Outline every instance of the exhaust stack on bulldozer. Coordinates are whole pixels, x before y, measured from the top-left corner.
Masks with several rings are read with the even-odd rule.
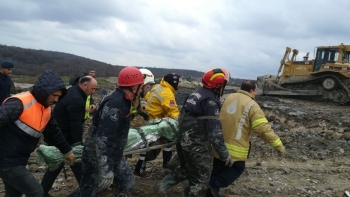
[[[296,57],[300,51],[287,47],[284,55],[281,60],[277,75],[269,75],[259,76],[257,79],[260,94],[265,95],[293,96],[294,97],[312,99],[312,100],[327,101],[342,104],[346,103],[350,101],[350,66],[349,62],[350,54],[350,45],[345,45],[341,44],[337,46],[320,46],[315,48],[314,59],[309,60],[309,52],[305,55],[302,61],[296,61]],[[289,58],[291,52],[292,54],[291,58]]]

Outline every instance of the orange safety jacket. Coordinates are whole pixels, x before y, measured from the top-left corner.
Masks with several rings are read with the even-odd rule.
[[[24,92],[20,94],[15,95],[9,98],[17,98],[21,100],[23,105],[23,111],[19,119],[14,122],[20,129],[29,135],[36,138],[40,138],[41,134],[41,133],[45,128],[49,121],[51,117],[51,109],[50,107],[46,108],[41,104],[37,102],[33,95],[28,91],[29,92]]]

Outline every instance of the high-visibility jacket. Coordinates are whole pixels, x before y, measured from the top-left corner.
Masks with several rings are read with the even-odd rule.
[[[23,112],[19,118],[19,119],[14,122],[20,129],[31,136],[38,138],[40,138],[41,134],[41,133],[45,128],[51,117],[51,108],[45,108],[42,104],[38,103],[32,94],[28,91],[23,93],[12,96],[21,100],[23,104]]]
[[[86,105],[86,108],[90,108],[91,95],[87,96],[85,107]],[[85,121],[88,117],[89,119],[90,113],[90,112],[86,111],[84,117]]]
[[[259,106],[255,101],[253,96],[247,92],[240,89],[237,93],[230,94],[225,100],[222,106],[220,113],[220,119],[222,123],[223,134],[226,146],[228,150],[231,157],[236,161],[244,161],[248,158],[250,146],[250,141],[253,131],[257,132],[257,133],[262,139],[280,152],[284,152],[285,149],[280,138],[276,135],[265,117],[264,113]],[[217,154],[214,150],[213,155],[218,158]]]
[[[149,120],[150,121],[154,119],[168,117],[175,119],[177,119],[179,115],[179,111],[178,107],[176,103],[175,96],[174,94],[176,93],[175,89],[167,82],[162,79],[160,83],[153,86],[151,90],[146,94],[145,99],[146,103],[145,108],[150,117]]]
[[[46,70],[38,79],[30,92],[24,92],[18,95],[14,95],[4,102],[0,107],[0,130],[1,134],[0,141],[0,168],[6,168],[10,167],[23,166],[27,165],[31,153],[36,149],[42,134],[45,138],[50,140],[54,146],[55,146],[64,154],[70,152],[71,148],[60,131],[60,129],[52,116],[50,107],[47,101],[48,97],[53,93],[59,90],[61,90],[63,98],[66,92],[64,83],[58,75],[50,70]]]

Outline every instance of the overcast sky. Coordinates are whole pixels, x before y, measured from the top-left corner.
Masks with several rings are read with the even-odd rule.
[[[276,74],[286,46],[299,50],[298,60],[302,59],[306,52],[310,52],[310,58],[314,53],[314,47],[318,46],[346,44],[350,45],[350,0],[296,0],[292,1],[276,0],[187,0],[98,0],[1,0],[0,7],[0,44],[25,48],[64,52],[100,61],[114,65],[149,67],[178,68],[205,71],[211,68],[222,67],[229,70],[233,78],[241,78],[256,79],[257,75]]]

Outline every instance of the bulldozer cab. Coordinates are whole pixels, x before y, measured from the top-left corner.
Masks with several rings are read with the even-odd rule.
[[[338,61],[341,62],[345,62],[345,63],[349,62],[350,51],[343,50],[342,52],[341,47],[343,45],[340,45],[340,47],[332,47],[330,48],[318,47],[316,52],[315,59],[314,72],[319,71],[322,65],[328,63],[334,63]],[[341,58],[340,56],[341,54]]]

